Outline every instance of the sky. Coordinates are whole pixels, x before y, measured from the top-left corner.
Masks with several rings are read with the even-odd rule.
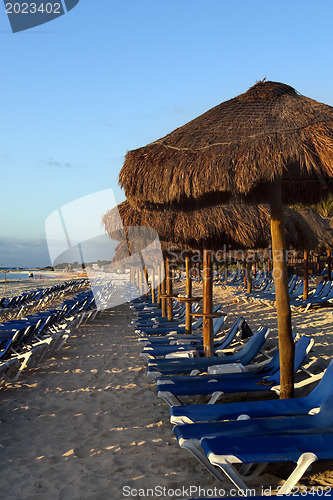
[[[1,72],[0,113],[0,211],[0,267],[10,266],[29,267],[50,265],[55,259],[54,251],[49,253],[47,233],[50,220],[74,206],[73,223],[85,241],[86,216],[93,208],[102,217],[106,211],[126,199],[118,184],[118,176],[127,151],[140,147],[163,136],[218,104],[248,90],[255,82],[264,78],[289,84],[302,94],[333,106],[333,45],[332,32],[333,2],[329,0],[279,0],[159,0],[80,0],[76,7],[59,18],[37,27],[12,34],[4,3],[0,3],[0,68]],[[100,258],[108,258],[109,244],[99,221]],[[106,196],[97,196],[101,193],[111,193],[109,201]]]

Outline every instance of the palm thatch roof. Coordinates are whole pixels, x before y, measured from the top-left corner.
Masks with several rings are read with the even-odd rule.
[[[261,80],[246,92],[217,106],[162,138],[144,147],[128,152],[118,179],[130,202],[139,206],[147,206],[169,203],[181,208],[195,207],[195,203],[205,204],[223,203],[236,196],[252,203],[265,203],[269,201],[269,183],[281,177],[284,203],[289,205],[298,202],[307,204],[316,202],[328,191],[333,191],[333,107],[319,102],[299,94],[294,88],[282,83]]]
[[[115,249],[115,254],[111,262],[110,267],[111,268],[117,267],[118,263],[123,263],[123,267],[137,267],[142,265],[142,261],[140,259],[138,255],[144,247],[145,242],[143,240],[131,245],[131,249],[129,250],[126,240],[121,239]],[[182,251],[182,249],[171,242],[167,242],[161,241],[160,243],[162,252],[165,258],[166,257],[174,256]],[[148,265],[160,264],[160,259],[156,258],[154,260],[155,255],[153,251],[151,254],[146,255],[145,256],[148,261]]]
[[[133,255],[130,255],[127,244],[126,240],[121,240],[118,244],[115,249],[115,254],[111,262],[106,269],[109,272],[115,271],[119,269],[124,269],[131,266],[140,268],[141,264],[140,258],[137,252],[137,249],[133,249]]]
[[[333,248],[333,229],[330,225],[329,220],[322,217],[315,211],[307,208],[303,208],[297,212],[299,212],[305,220],[306,223],[311,230],[315,235],[317,240],[317,244],[316,249]]]
[[[330,217],[325,220],[327,220],[329,225],[332,231],[333,229],[333,217]]]
[[[247,205],[241,204],[235,205],[229,204],[189,211],[176,211],[168,209],[154,211],[145,209],[139,210],[133,207],[129,202],[125,201],[105,214],[102,220],[106,230],[111,237],[117,240],[124,239],[124,227],[137,227],[144,232],[146,227],[152,228],[157,231],[161,241],[170,241],[182,245],[186,244],[193,248],[201,248],[205,242],[212,250],[222,250],[221,245],[225,245],[231,249],[266,248],[270,245],[271,238],[270,231],[270,213],[268,205]],[[290,248],[303,249],[317,248],[317,240],[313,231],[309,228],[300,214],[293,210],[285,208],[284,212],[287,244]]]

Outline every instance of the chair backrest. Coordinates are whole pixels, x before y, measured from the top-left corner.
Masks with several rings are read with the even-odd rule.
[[[328,396],[333,393],[333,358],[330,363],[326,369],[324,374],[317,386],[305,397],[310,402],[310,406],[313,408],[319,407]]]
[[[215,335],[219,332],[225,321],[227,317],[227,315],[222,315],[224,316],[218,317],[213,319],[213,334]]]
[[[196,329],[202,326],[203,322],[203,317],[201,317],[192,325],[193,329]],[[214,313],[218,311],[222,306],[222,304],[218,304],[218,305],[214,307],[213,311]],[[213,326],[214,324],[214,320],[213,321]],[[197,311],[193,311],[191,312],[195,312]],[[213,318],[215,319],[217,318]],[[198,307],[198,304],[197,305]]]
[[[181,304],[179,302],[180,306],[177,310],[174,310],[174,316],[179,317],[181,316],[185,313],[185,309],[186,307],[185,303]]]
[[[294,275],[291,280],[290,280],[288,284],[288,288],[289,294],[293,292],[297,284],[298,278],[298,277]]]
[[[327,296],[330,290],[332,285],[332,281],[327,281],[323,286],[319,292],[316,296],[316,297],[320,298],[318,297],[322,298]],[[314,293],[313,296],[310,296],[310,300],[312,298],[314,298]]]
[[[242,316],[239,316],[226,334],[221,340],[217,350],[219,350],[223,349],[230,345],[230,344],[237,334],[237,333],[241,327],[242,323],[243,325],[244,320]]]
[[[277,372],[280,368],[280,362],[279,349],[277,349],[270,361],[258,371],[258,374],[262,374],[264,376],[272,375]],[[297,334],[293,333],[293,339],[295,339],[296,335]]]
[[[245,365],[249,364],[256,356],[259,352],[267,337],[269,335],[270,329],[262,326],[257,330],[245,345],[242,349],[241,349],[234,355],[229,356],[231,363],[236,359],[240,359],[242,364]],[[221,349],[216,349],[215,352],[216,354]]]
[[[324,286],[325,282],[323,281],[325,280],[321,281],[320,282],[317,286],[313,294],[312,295],[313,297],[318,295],[321,291]]]
[[[267,285],[268,281],[269,280],[265,277],[264,276],[258,288],[257,287],[257,291],[262,291]]]
[[[303,335],[295,344],[294,368],[294,372],[295,374],[306,358],[308,353],[310,350],[314,342],[314,340],[310,337]],[[277,384],[280,384],[280,368],[276,373],[268,377],[267,376],[267,381]]]
[[[191,307],[191,313],[192,311],[194,313],[198,311],[200,307],[199,303],[195,302],[197,303],[193,303]],[[184,304],[185,306],[185,310],[186,308],[186,304]]]
[[[290,294],[289,293],[290,298],[294,298],[299,296],[303,294],[304,288],[304,280],[301,280],[296,286]]]
[[[311,417],[311,421],[314,428],[318,429],[319,428],[325,429],[326,428],[333,428],[333,394],[331,393],[325,398],[320,406],[320,411],[316,414]]]
[[[267,283],[265,288],[262,290],[260,291],[266,292],[270,291],[274,285],[274,281],[271,279],[269,279]]]
[[[331,286],[331,287],[328,294],[326,295],[327,296],[322,299],[323,300],[329,300],[333,298],[333,286]]]
[[[262,326],[257,330],[245,345],[238,353],[238,355],[241,355],[241,361],[244,366],[252,362],[252,360],[256,357],[264,343],[269,334],[270,328]]]

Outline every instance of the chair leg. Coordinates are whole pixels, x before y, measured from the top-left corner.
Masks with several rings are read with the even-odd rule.
[[[32,353],[33,352],[29,351],[23,354],[19,354],[17,357],[17,358],[20,362],[17,371],[13,377],[9,377],[9,375],[7,379],[9,382],[15,382],[19,377],[24,368],[25,368]]]
[[[210,399],[207,404],[215,404],[218,400],[224,393],[221,391],[217,391],[213,393]]]
[[[267,463],[263,463],[257,466],[256,467],[250,474],[251,467],[255,464],[249,463],[251,464],[245,464],[240,468],[239,473],[241,476],[244,476],[249,479],[253,479],[260,475],[267,465]]]
[[[248,489],[247,485],[245,484],[240,475],[236,470],[232,464],[233,463],[239,463],[240,461],[239,459],[233,456],[217,456],[212,453],[210,453],[208,458],[211,464],[215,465],[221,468],[224,473],[233,483],[243,495],[246,496],[246,492]]]
[[[314,453],[308,452],[302,454],[298,460],[297,465],[293,472],[285,482],[280,490],[280,494],[285,495],[290,495],[292,489],[301,478],[306,471],[311,465],[314,462],[319,459]]]
[[[10,381],[10,376],[11,374],[20,363],[20,362],[17,358],[13,358],[15,359],[8,360],[2,368],[3,368],[3,375],[2,380],[0,385],[2,385],[8,381],[6,380]]]
[[[192,453],[195,457],[216,479],[220,481],[224,481],[225,479],[224,475],[220,473],[218,469],[213,465],[202,450],[200,445],[200,441],[196,439],[180,439],[179,444],[181,448],[186,449]]]
[[[181,406],[182,404],[180,400],[170,392],[168,391],[158,391],[158,396],[165,400],[166,402],[170,407],[175,406]]]

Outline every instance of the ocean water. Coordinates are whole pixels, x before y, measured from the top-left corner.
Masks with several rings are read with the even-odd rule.
[[[34,274],[39,272],[37,270],[31,269],[9,268],[1,268],[0,266],[0,281],[6,280],[5,279],[5,272],[6,274],[6,279],[9,280],[25,280],[29,279],[29,274],[30,272],[34,273]]]

